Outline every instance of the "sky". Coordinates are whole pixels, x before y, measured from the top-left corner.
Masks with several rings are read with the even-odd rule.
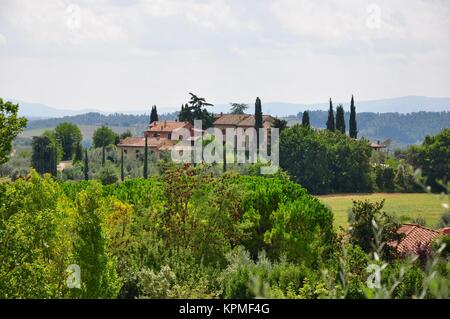
[[[329,98],[344,101],[354,94],[356,99],[365,100],[414,95],[438,97],[450,96],[450,0],[216,0],[71,0],[0,0],[0,96],[13,99],[41,103],[60,108],[94,108],[105,111],[119,111],[143,109],[155,104],[159,107],[175,107],[187,102],[189,91],[202,96],[212,103],[253,102],[258,95],[263,101],[299,103],[326,102]]]

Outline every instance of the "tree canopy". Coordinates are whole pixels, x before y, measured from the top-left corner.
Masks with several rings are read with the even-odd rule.
[[[93,143],[95,148],[105,147],[111,145],[115,144],[116,140],[116,133],[110,129],[110,128],[104,125],[103,126],[99,128],[94,132],[93,139]]]
[[[81,143],[82,139],[82,133],[77,125],[70,123],[66,122],[58,125],[55,129],[55,135],[56,139],[61,146],[63,151],[63,160],[70,160],[73,156],[77,145]]]
[[[230,110],[232,114],[244,114],[245,112],[248,108],[248,104],[240,103],[230,103],[231,107],[231,110]]]
[[[18,116],[19,105],[8,101],[4,101],[1,97],[0,99],[0,165],[6,163],[12,150],[12,143],[16,136],[23,131],[27,124],[27,119]]]

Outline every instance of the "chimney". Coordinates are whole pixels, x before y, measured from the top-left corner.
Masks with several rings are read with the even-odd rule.
[[[168,126],[167,125],[167,121],[165,119],[164,123],[164,127]]]

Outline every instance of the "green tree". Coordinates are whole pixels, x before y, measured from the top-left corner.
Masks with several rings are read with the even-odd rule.
[[[33,137],[32,144],[32,152],[31,165],[38,173],[42,174],[49,173],[54,175],[55,169],[56,164],[57,166],[57,160],[55,157],[55,152],[56,148],[50,139],[46,136],[42,136],[38,137]]]
[[[312,128],[299,125],[295,125],[283,131],[280,137],[280,166],[288,172],[293,179],[314,194],[326,194],[332,192],[365,192],[371,190],[370,163],[371,149],[366,140],[354,140],[343,134],[337,134],[327,131],[316,132]]]
[[[274,121],[273,126],[274,128],[278,128],[279,130],[279,132],[281,132],[288,127],[288,122],[285,120],[276,118]]]
[[[12,150],[12,143],[18,134],[23,131],[27,124],[27,120],[22,117],[18,117],[19,105],[11,102],[6,102],[0,97],[0,165],[6,163],[10,154]]]
[[[334,113],[333,106],[331,98],[330,99],[329,103],[330,103],[328,114],[328,117],[326,125],[327,130],[334,132],[335,130],[335,124]]]
[[[157,109],[156,105],[154,105],[151,110],[150,120],[150,124],[154,122],[157,122],[159,119],[157,111]]]
[[[332,251],[330,251],[331,244],[334,238],[333,225],[333,213],[318,200],[308,196],[302,198],[285,204],[280,205],[278,210],[272,214],[272,229],[265,236],[265,241],[269,242],[276,250],[280,256],[284,255],[293,261],[300,260],[305,264],[310,266],[315,262],[317,262],[318,256],[326,257],[324,256]]]
[[[32,169],[29,178],[11,183],[0,185],[0,189],[4,186],[5,192],[0,191],[0,298],[16,299],[31,298],[64,298],[67,277],[66,268],[70,263],[69,256],[71,249],[71,239],[68,232],[62,231],[68,227],[65,213],[61,205],[59,184],[51,178],[47,176],[43,178]]]
[[[310,128],[299,125],[295,125],[283,131],[280,137],[280,166],[288,172],[294,180],[314,194],[323,194],[331,192],[331,185],[333,178],[333,173],[328,166],[331,160],[327,160],[329,156],[326,144],[321,142],[318,135],[315,135],[314,131]]]
[[[350,232],[349,230],[351,244],[352,243],[358,245],[367,253],[374,251],[374,246],[384,244],[383,251],[388,258],[395,255],[395,248],[387,244],[397,241],[401,239],[401,235],[397,234],[397,231],[400,225],[393,216],[390,215],[383,211],[384,204],[384,200],[379,202],[371,202],[367,200],[365,201],[354,201],[352,209],[349,215]]]
[[[122,147],[121,150],[121,162],[120,166],[121,164],[120,170],[121,168],[121,180],[123,183],[124,179],[124,151]]]
[[[193,122],[193,116],[191,111],[189,108],[188,104],[186,103],[184,106],[182,103],[181,110],[178,117],[180,122]]]
[[[78,297],[91,299],[102,298],[112,298],[116,297],[119,289],[119,285],[114,261],[107,255],[107,237],[102,222],[104,214],[102,210],[103,201],[102,198],[101,186],[97,183],[91,185],[86,189],[77,194],[75,204],[76,217],[75,222],[74,259],[74,263],[80,267],[81,273],[81,290],[73,289],[73,293]]]
[[[189,93],[191,97],[189,102],[183,106],[179,115],[179,121],[187,121],[194,125],[194,120],[201,120],[203,125],[203,129],[205,129],[213,126],[214,117],[212,113],[208,112],[206,107],[213,106],[213,104],[207,103],[205,99],[198,96],[192,93]]]
[[[106,147],[115,144],[116,140],[116,133],[113,131],[108,127],[104,125],[103,125],[94,132],[93,139],[93,143],[95,148]]]
[[[230,103],[231,107],[231,113],[234,114],[245,114],[245,112],[248,108],[248,105],[243,103]]]
[[[148,177],[148,139],[146,135],[145,140],[144,158],[144,167],[143,176],[146,180]]]
[[[354,102],[354,98],[352,94],[350,109],[349,131],[349,136],[356,139],[358,134],[357,124],[356,117],[356,110]]]
[[[75,124],[65,122],[58,125],[55,129],[55,135],[56,139],[61,146],[63,151],[63,160],[71,160],[74,154],[76,146],[81,143],[82,139],[82,134],[79,128]]]
[[[83,169],[84,175],[85,180],[88,181],[89,179],[89,166],[88,151],[86,147],[84,154],[84,165]]]
[[[344,134],[346,133],[345,119],[343,106],[342,105],[338,105],[336,112],[336,124],[335,128],[338,132],[339,131]]]
[[[305,110],[303,113],[302,120],[302,125],[304,126],[308,126],[309,128],[310,124],[310,121],[309,112]]]
[[[255,107],[255,126],[257,138],[257,147],[259,151],[259,144],[260,138],[259,133],[259,129],[263,127],[263,117],[262,106],[261,101],[259,97],[256,98]]]
[[[434,191],[446,191],[445,187],[440,185],[439,181],[447,182],[450,178],[450,128],[448,128],[443,130],[438,134],[434,136],[427,136],[421,146],[413,146],[408,149],[408,160],[414,167],[422,169],[422,173],[426,178],[426,183],[431,186]]]
[[[74,164],[83,160],[83,149],[81,143],[78,143],[75,147],[75,151],[73,161]]]
[[[130,130],[127,130],[121,134],[120,135],[120,140],[123,140],[129,137],[132,137],[132,134]]]
[[[60,143],[57,141],[55,131],[53,130],[47,130],[41,135],[44,136],[45,136],[49,138],[52,144],[57,150],[57,155],[56,160],[57,158],[57,165],[63,158],[64,151]]]

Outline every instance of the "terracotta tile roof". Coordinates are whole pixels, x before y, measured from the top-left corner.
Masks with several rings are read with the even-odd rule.
[[[236,125],[241,122],[245,120],[246,118],[251,117],[251,115],[245,114],[225,114],[220,116],[215,120],[214,125]]]
[[[224,114],[215,119],[214,125],[229,125],[241,127],[255,127],[255,119],[254,115],[244,114]],[[269,115],[263,115],[263,127],[270,127],[272,122],[275,121],[273,117]]]
[[[439,229],[439,232],[447,235],[450,236],[450,227],[444,227],[446,228]]]
[[[183,128],[191,128],[192,126],[189,122],[169,121],[156,121],[152,123],[151,123],[149,127],[148,131],[155,132],[172,132],[175,130]]]
[[[127,137],[118,144],[118,147],[135,147],[144,148],[145,146],[145,138],[143,137]],[[147,143],[148,147],[149,147],[153,148],[158,147],[163,144],[165,139],[149,138],[148,137]]]
[[[394,245],[399,253],[404,255],[413,254],[418,254],[419,249],[421,248],[429,247],[432,241],[436,239],[437,237],[442,236],[441,232],[426,228],[419,225],[413,224],[403,224],[397,231],[397,233],[405,235],[398,244]]]

